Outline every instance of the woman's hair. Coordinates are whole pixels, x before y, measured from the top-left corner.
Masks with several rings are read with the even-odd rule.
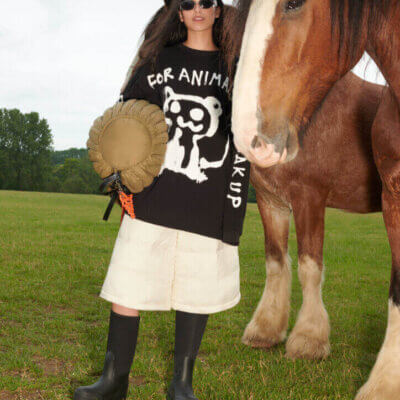
[[[143,41],[128,72],[127,78],[121,91],[125,88],[129,80],[140,66],[149,62],[153,68],[156,62],[156,59],[162,48],[174,45],[183,42],[187,39],[187,29],[184,23],[179,20],[179,6],[182,0],[164,0],[165,6],[161,7],[154,15],[146,27],[142,35]],[[220,59],[225,65],[230,81],[229,93],[231,91],[235,65],[232,52],[235,51],[234,28],[233,20],[235,19],[236,11],[234,7],[223,4],[222,0],[217,0],[217,3],[221,10],[220,16],[215,21],[213,28],[213,40],[215,44],[220,50],[221,55]]]

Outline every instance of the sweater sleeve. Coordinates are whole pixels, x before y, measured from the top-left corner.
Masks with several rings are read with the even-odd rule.
[[[239,245],[239,239],[242,233],[244,220],[246,212],[248,194],[250,170],[250,163],[236,148],[233,141],[233,135],[231,132],[230,137],[231,148],[230,155],[230,175],[228,178],[228,183],[225,197],[224,206],[223,231],[223,237],[222,241],[234,245]]]
[[[233,140],[233,134],[231,128],[231,119],[232,105],[230,101],[228,124],[228,129],[230,141],[230,174],[228,178],[228,182],[225,197],[224,208],[223,231],[223,236],[222,241],[233,245],[239,245],[240,237],[242,233],[244,220],[246,213],[248,194],[250,171],[250,162],[246,159],[244,155],[237,150]],[[238,57],[235,57],[235,70],[237,69]]]
[[[155,104],[162,108],[162,98],[159,90],[158,89],[158,85],[155,85],[156,72],[153,72],[149,62],[148,62],[137,69],[134,74],[130,79],[123,92],[122,91],[123,102],[131,99],[146,100],[153,104]]]

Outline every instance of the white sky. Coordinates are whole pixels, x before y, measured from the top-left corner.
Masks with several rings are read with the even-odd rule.
[[[161,0],[0,0],[0,108],[18,108],[23,112],[38,111],[41,117],[48,120],[54,139],[54,149],[60,150],[72,147],[85,147],[92,121],[116,102],[128,68],[135,55],[141,34],[146,24],[158,8],[164,4]],[[372,61],[365,71],[366,58],[356,67],[356,72],[366,80],[384,82]]]

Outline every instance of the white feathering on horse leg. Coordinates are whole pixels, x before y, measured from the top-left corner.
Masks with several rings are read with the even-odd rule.
[[[247,326],[241,341],[249,346],[256,347],[268,348],[281,342],[285,339],[287,330],[290,307],[291,273],[290,259],[287,254],[282,261],[284,262],[279,262],[270,257],[266,260],[266,268],[267,272],[266,285],[261,299],[257,307],[251,320]]]
[[[294,328],[289,337],[286,346],[287,356],[291,358],[322,359],[326,358],[330,352],[329,336],[330,330],[329,318],[323,303],[322,298],[321,290],[323,279],[323,270],[313,259],[308,256],[302,256],[299,261],[299,268],[298,273],[303,292],[303,303],[299,313],[297,321]]]
[[[389,299],[388,324],[384,341],[368,380],[359,391],[355,400],[398,400],[400,397],[400,307],[396,305]]]

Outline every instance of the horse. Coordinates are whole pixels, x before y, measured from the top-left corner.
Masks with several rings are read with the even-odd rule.
[[[307,130],[302,147],[292,162],[263,169],[252,162],[250,169],[250,180],[256,191],[256,198],[264,229],[267,279],[263,294],[242,338],[243,343],[253,347],[270,348],[286,339],[290,307],[291,272],[288,251],[289,219],[293,211],[299,251],[299,275],[303,288],[303,298],[308,300],[302,306],[294,328],[286,343],[286,353],[291,358],[322,359],[328,357],[330,350],[329,337],[330,329],[328,316],[323,303],[321,292],[323,266],[324,215],[326,206],[356,213],[368,213],[381,211],[381,181],[372,155],[371,130],[384,90],[382,86],[366,82],[349,71],[332,89]],[[342,143],[346,143],[345,151],[337,152]]]
[[[381,204],[392,255],[392,267],[388,306],[388,323],[384,341],[368,380],[357,394],[356,400],[383,399],[400,399],[400,223],[400,93],[400,0],[237,0],[241,23],[235,24],[239,32],[245,26],[233,91],[232,128],[236,149],[261,167],[272,147],[276,153],[282,155],[288,165],[295,160],[307,135],[307,127],[335,83],[351,69],[366,51],[377,64],[388,84],[372,125],[371,140],[373,157],[382,183]],[[322,266],[316,259],[304,269],[304,275],[309,275],[308,280],[320,275]],[[338,148],[338,154],[346,151],[346,143]]]

